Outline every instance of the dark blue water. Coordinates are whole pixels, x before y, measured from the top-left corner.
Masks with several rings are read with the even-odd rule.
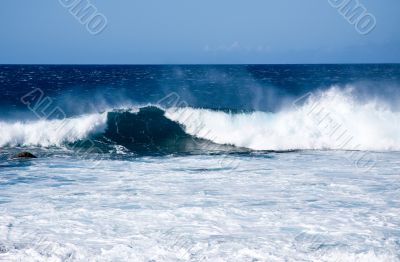
[[[127,100],[139,103],[155,103],[170,93],[175,91],[191,107],[220,109],[272,111],[281,106],[285,97],[296,97],[317,89],[327,89],[334,85],[343,86],[356,83],[361,91],[387,94],[393,90],[387,87],[400,86],[400,64],[370,65],[265,65],[177,66],[106,66],[98,65],[82,66],[72,65],[64,66],[6,65],[0,66],[0,96],[1,118],[5,118],[13,115],[17,112],[26,111],[26,105],[22,104],[20,100],[26,93],[35,88],[39,88],[69,115],[91,112],[95,111],[104,104],[116,104]]]

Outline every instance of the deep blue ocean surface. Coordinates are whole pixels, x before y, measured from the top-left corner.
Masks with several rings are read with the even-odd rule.
[[[371,64],[367,65],[194,65],[147,66],[77,65],[0,65],[0,261],[126,261],[400,261],[400,253],[400,70],[400,64]],[[27,150],[36,155],[37,159],[17,159],[14,154]]]
[[[299,97],[308,92],[320,89],[326,89],[336,86],[357,85],[358,91],[378,93],[390,96],[392,90],[388,86],[395,87],[400,83],[400,64],[390,64],[380,65],[368,64],[366,65],[225,65],[215,66],[211,65],[165,66],[113,66],[109,65],[87,66],[68,65],[64,66],[8,65],[0,65],[0,77],[1,105],[3,115],[13,113],[17,110],[26,110],[26,106],[19,99],[34,88],[40,88],[70,115],[92,112],[100,108],[103,104],[95,104],[100,102],[112,105],[127,101],[138,103],[155,103],[174,91],[190,106],[199,108],[274,111],[277,107],[282,105],[280,98],[287,96]]]

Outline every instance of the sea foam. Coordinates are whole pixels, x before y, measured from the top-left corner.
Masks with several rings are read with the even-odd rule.
[[[86,138],[91,134],[105,131],[107,115],[105,112],[101,114],[97,114],[85,115],[74,118],[59,120],[43,120],[24,122],[19,122],[19,121],[11,123],[7,122],[0,122],[0,146],[45,146],[60,146],[64,143],[73,142]]]

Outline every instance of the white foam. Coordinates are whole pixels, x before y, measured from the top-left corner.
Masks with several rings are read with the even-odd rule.
[[[344,151],[334,152],[297,152],[285,154],[270,153],[270,157],[244,157],[232,155],[169,157],[149,157],[128,161],[106,160],[93,169],[91,161],[77,158],[51,158],[33,161],[29,169],[24,165],[0,169],[0,261],[238,261],[361,261],[398,261],[400,250],[398,229],[400,225],[398,193],[400,186],[400,152],[381,153],[373,172],[365,173],[355,167],[344,159]],[[224,161],[237,163],[237,168],[221,170]]]
[[[0,146],[15,146],[19,145],[26,146],[59,146],[66,142],[74,142],[78,140],[86,138],[90,134],[104,131],[105,127],[106,127],[107,113],[103,113],[101,114],[95,114],[79,116],[79,117],[60,120],[43,120],[27,122],[16,122],[10,123],[4,122],[0,122]]]
[[[183,125],[188,133],[197,137],[207,139],[220,144],[228,144],[258,150],[322,149],[365,150],[400,150],[400,112],[393,111],[388,107],[375,101],[360,103],[353,98],[351,89],[342,91],[335,87],[321,94],[307,96],[304,104],[294,104],[279,112],[275,113],[258,112],[234,114],[203,109],[183,108],[174,108],[166,110],[166,117]]]

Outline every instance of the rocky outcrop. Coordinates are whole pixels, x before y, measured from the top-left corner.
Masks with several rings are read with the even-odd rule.
[[[13,157],[18,158],[37,158],[37,157],[29,152],[21,152],[17,154]]]

